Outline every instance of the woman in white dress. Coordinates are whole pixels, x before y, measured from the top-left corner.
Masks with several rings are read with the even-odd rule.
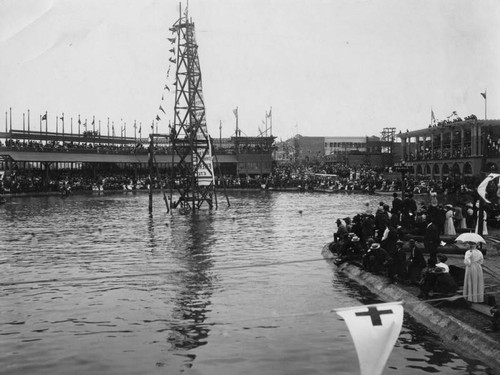
[[[452,205],[448,204],[444,207],[446,208],[445,217],[444,234],[447,235],[456,235],[456,232],[454,224],[454,210]]]
[[[481,251],[476,248],[476,244],[472,242],[467,242],[468,248],[465,254],[464,263],[466,267],[464,281],[463,293],[464,299],[470,302],[480,303],[484,302],[484,279],[482,267],[483,259],[483,255]]]

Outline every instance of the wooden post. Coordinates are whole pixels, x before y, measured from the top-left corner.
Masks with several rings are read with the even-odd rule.
[[[149,178],[150,182],[149,193],[149,212],[152,213],[153,207],[153,157],[154,147],[153,138],[154,140],[153,134],[150,134],[150,140],[148,156],[149,170]]]

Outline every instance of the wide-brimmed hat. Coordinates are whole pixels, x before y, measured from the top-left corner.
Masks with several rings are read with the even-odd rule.
[[[376,249],[380,248],[380,244],[378,243],[373,243],[370,248],[372,249]]]

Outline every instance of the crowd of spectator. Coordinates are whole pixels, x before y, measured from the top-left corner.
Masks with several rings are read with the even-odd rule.
[[[333,240],[329,247],[330,251],[337,255],[336,264],[339,265],[347,261],[358,265],[369,272],[387,276],[390,283],[398,282],[415,285],[420,288],[420,298],[428,298],[430,293],[447,296],[455,294],[460,286],[464,284],[464,270],[459,267],[446,265],[446,256],[438,254],[439,246],[445,245],[447,241],[454,241],[458,232],[473,231],[478,219],[478,206],[470,202],[458,201],[453,204],[438,204],[437,194],[433,194],[430,204],[418,204],[411,193],[402,197],[395,192],[391,203],[380,202],[374,211],[366,202],[366,211],[353,217],[340,218],[336,220],[337,227],[333,235]],[[404,241],[408,241],[409,250],[403,248]],[[427,261],[423,254],[424,248],[429,255]],[[423,243],[423,248],[416,245],[417,241]],[[487,234],[486,226],[482,234]]]

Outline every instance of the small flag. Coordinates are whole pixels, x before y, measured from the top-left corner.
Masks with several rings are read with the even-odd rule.
[[[95,119],[93,119],[91,125],[94,125],[95,123]]]
[[[343,318],[346,323],[354,343],[358,356],[358,360],[360,365],[361,375],[377,375],[381,374],[401,330],[403,319],[403,309],[402,302],[387,303],[333,310]]]
[[[42,116],[42,120],[47,120],[47,114],[45,114]]]
[[[162,107],[161,104],[159,108],[165,115],[166,113]]]
[[[141,135],[142,124],[139,128],[139,132]]]
[[[433,110],[431,108],[431,119],[433,123],[437,121],[436,120]]]
[[[236,109],[233,109],[233,113],[236,118],[238,118],[238,108],[234,108]]]
[[[174,43],[176,40],[176,38],[167,38],[167,39],[170,43]]]
[[[486,98],[486,91],[483,93],[480,94],[482,95],[485,100]]]
[[[168,29],[173,33],[175,33],[177,30],[178,29],[174,26]]]
[[[165,89],[169,91],[170,91],[170,87],[169,89],[168,85],[165,85]]]
[[[172,58],[169,58],[169,61],[172,63],[176,63],[176,60]]]
[[[64,115],[61,117],[60,118],[63,122],[64,120]]]
[[[158,114],[156,117],[156,121],[160,121],[161,119]]]
[[[175,49],[173,48],[169,50],[169,52],[174,53],[175,53]]]
[[[78,122],[78,124],[81,125],[81,121],[79,117]]]
[[[272,110],[271,108],[268,114],[266,111],[266,115],[269,119],[270,118],[272,114]]]

